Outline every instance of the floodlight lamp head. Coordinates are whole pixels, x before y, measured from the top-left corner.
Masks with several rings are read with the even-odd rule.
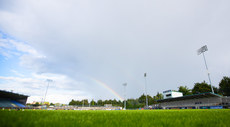
[[[207,45],[204,46],[197,50],[197,54],[199,55],[204,52],[207,51],[208,51]]]

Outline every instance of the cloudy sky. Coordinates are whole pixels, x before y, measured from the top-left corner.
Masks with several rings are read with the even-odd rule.
[[[124,1],[118,0],[67,0],[63,1],[59,0],[41,0],[37,1],[25,0],[0,0],[0,89],[16,92],[30,96],[27,102],[40,101],[44,98],[46,88],[48,84],[47,79],[51,79],[47,94],[46,101],[54,102],[67,103],[72,99],[123,99],[124,91],[122,84],[127,82],[127,98],[136,98],[143,94],[145,82],[144,73],[147,73],[147,93],[152,96],[159,92],[170,89],[177,90],[179,86],[186,85],[191,89],[196,82],[208,81],[207,73],[202,56],[198,56],[196,52],[201,46],[208,45],[208,52],[205,53],[213,86],[217,86],[223,76],[230,76],[230,6],[229,0],[129,0]]]

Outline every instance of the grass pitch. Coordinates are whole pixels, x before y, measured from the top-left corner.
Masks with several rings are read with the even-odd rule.
[[[14,111],[13,110],[9,111],[8,110],[0,111],[0,126],[3,127],[20,127],[18,126],[27,127],[83,127],[87,126],[87,127],[91,126],[114,127],[126,126],[137,127],[135,126],[142,127],[150,127],[154,126],[159,127],[202,127],[206,126],[207,127],[230,127],[230,110],[225,109],[215,110],[198,110],[192,109],[194,110],[137,110],[115,111],[70,111],[66,110],[58,111],[36,110]]]

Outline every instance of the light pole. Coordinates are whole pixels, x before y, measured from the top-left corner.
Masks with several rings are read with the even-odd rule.
[[[207,64],[204,53],[206,51],[208,51],[207,45],[204,46],[197,50],[197,53],[198,55],[202,54],[204,59],[205,65],[207,72],[209,80],[211,87],[212,93],[214,93],[213,86],[212,88],[211,82],[210,73],[209,73]]]
[[[144,72],[145,82],[145,88],[146,100],[146,108],[148,108],[148,104],[147,91],[147,83],[146,78],[147,74],[145,73]]]
[[[124,110],[126,110],[126,89],[127,83],[125,83],[123,84],[124,88]]]
[[[49,85],[49,83],[53,81],[54,80],[48,79],[46,80],[48,83],[45,94],[43,102],[44,104],[46,97]]]

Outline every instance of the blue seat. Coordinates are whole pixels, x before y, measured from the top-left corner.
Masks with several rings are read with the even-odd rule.
[[[11,102],[18,106],[19,107],[23,108],[26,107],[22,104],[16,101],[12,100]]]
[[[17,107],[17,106],[13,104],[10,100],[2,100],[1,98],[0,103],[0,107],[7,108],[7,107],[10,108]]]

